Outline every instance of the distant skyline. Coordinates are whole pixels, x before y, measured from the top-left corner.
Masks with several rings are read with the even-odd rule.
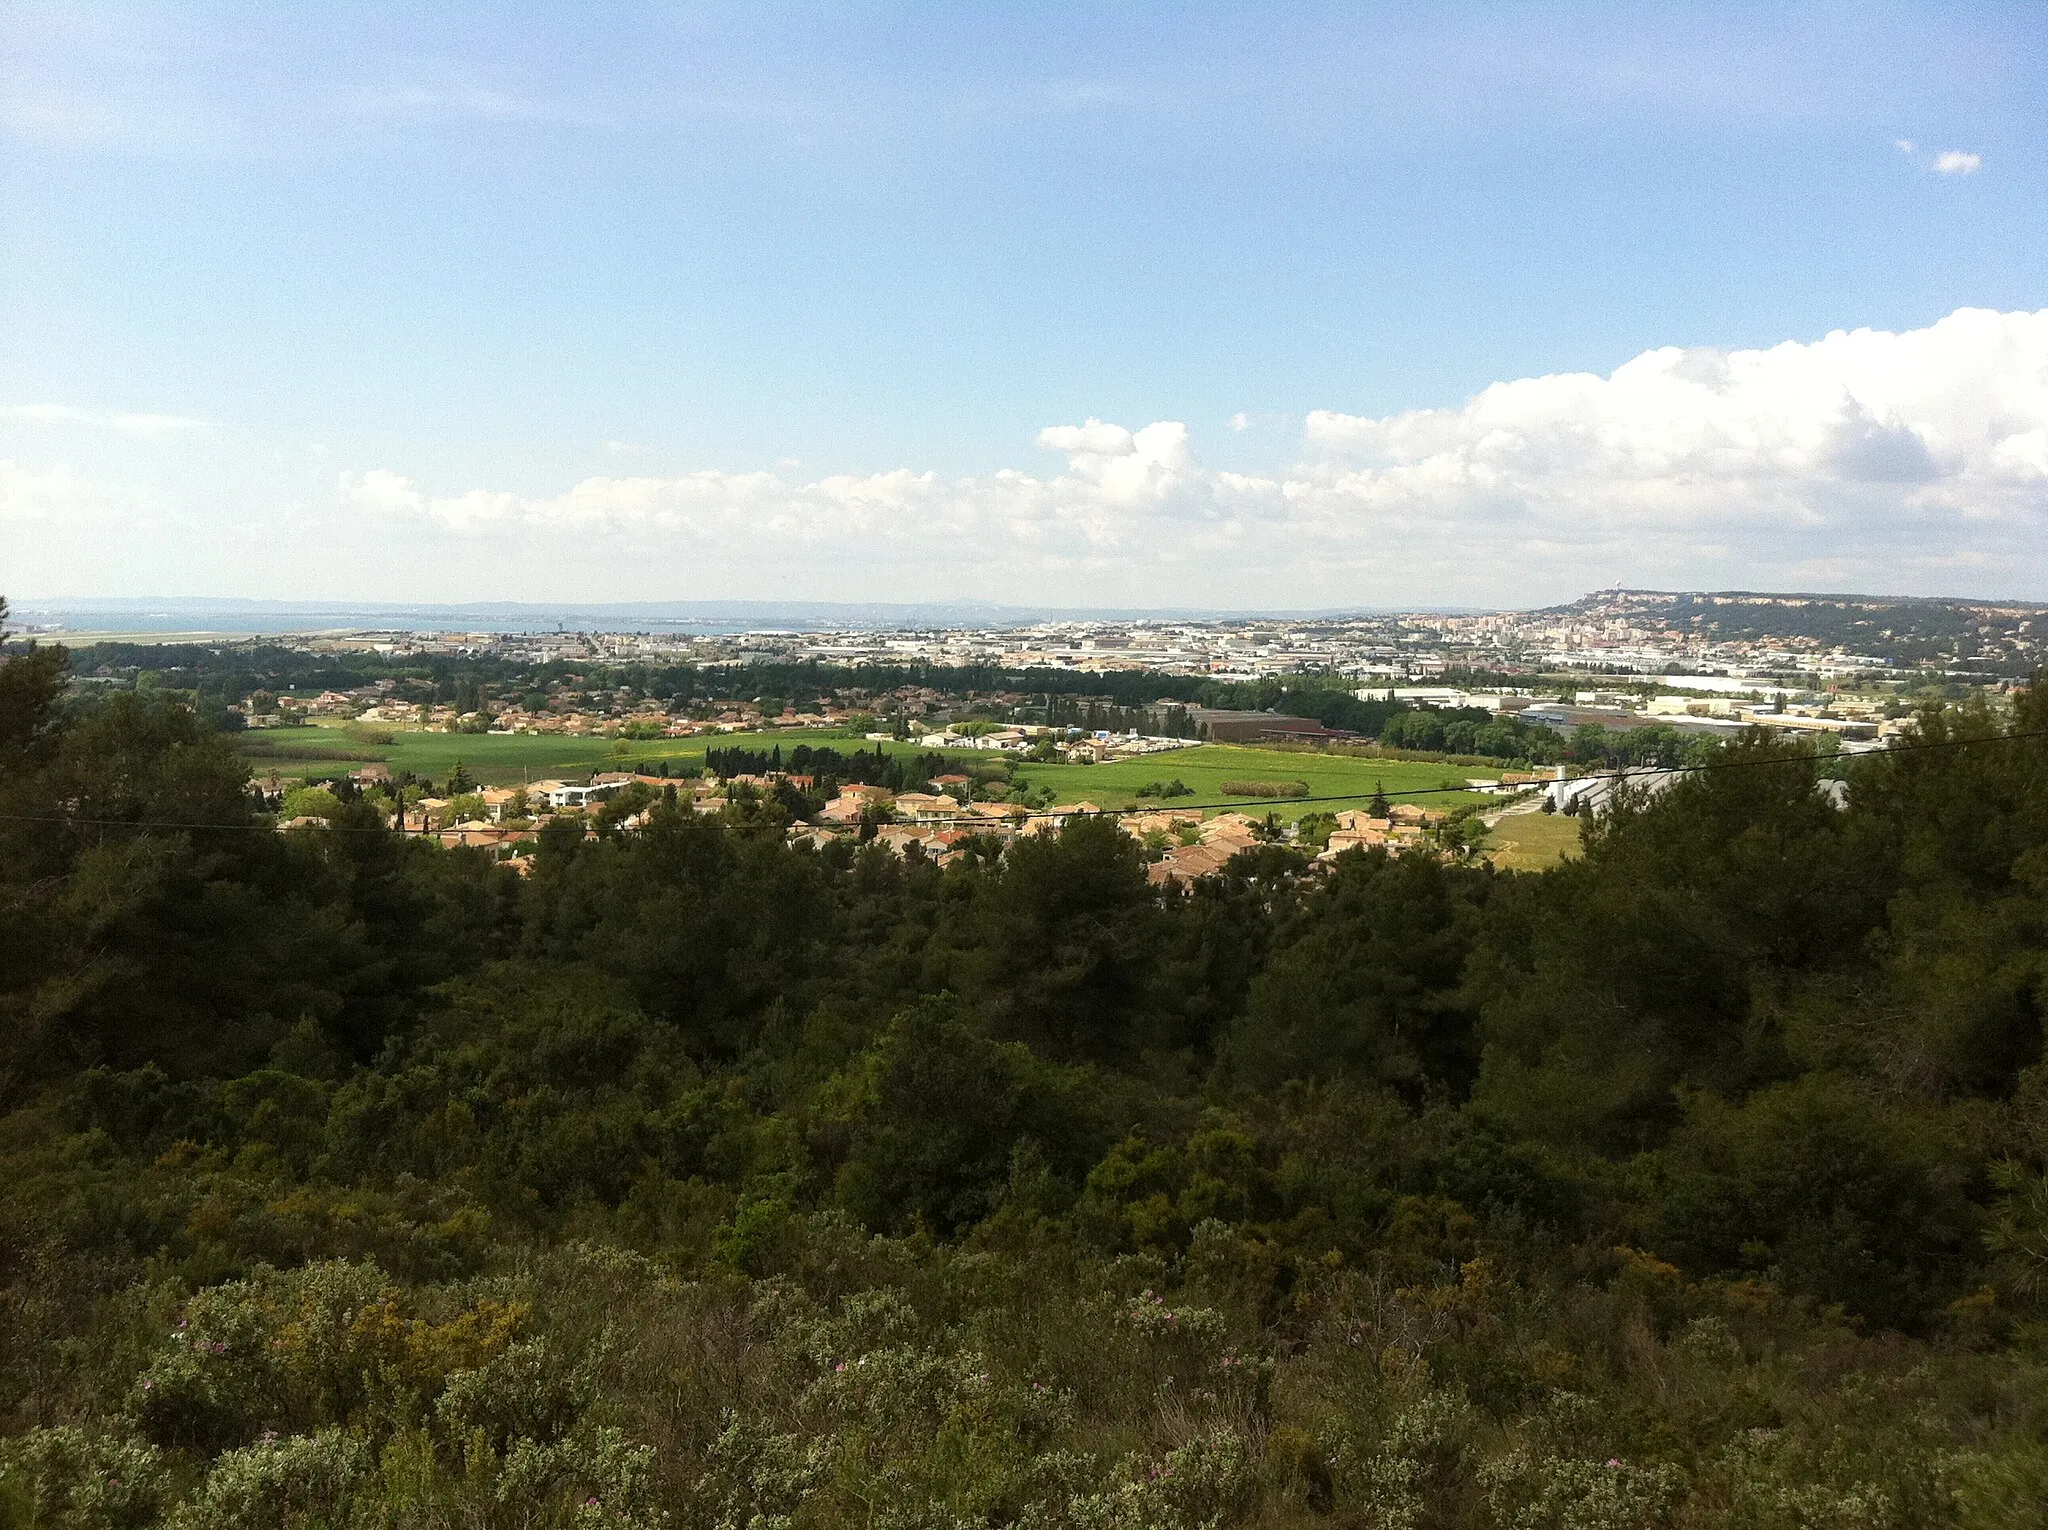
[[[1404,616],[1479,615],[1498,610],[1553,610],[1579,601],[1532,608],[1441,605],[1436,606],[1242,609],[1066,606],[934,601],[923,603],[729,600],[621,602],[385,602],[287,601],[225,597],[80,597],[20,601],[10,613],[10,631],[69,642],[77,635],[276,635],[342,631],[487,632],[607,632],[902,631],[932,629],[993,629],[1055,623],[1207,623],[1221,621],[1317,622]],[[1583,592],[1580,601],[1599,602],[1613,597],[1687,594],[1833,600],[1893,600],[1860,592],[1658,591],[1610,588]],[[1894,603],[1905,610],[1918,598],[1932,605],[1973,602],[1971,597],[1911,597]],[[2030,602],[2009,602],[2019,609],[2036,609]]]
[[[40,5],[0,1],[0,588],[8,596],[222,596],[355,602],[786,600],[1235,609],[1546,605],[1608,584],[2048,598],[2048,12],[2038,5],[909,7]]]

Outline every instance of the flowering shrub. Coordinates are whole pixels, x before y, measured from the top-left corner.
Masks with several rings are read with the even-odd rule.
[[[1672,1523],[1673,1513],[1688,1485],[1685,1473],[1670,1465],[1636,1466],[1615,1458],[1598,1462],[1516,1452],[1488,1463],[1479,1473],[1486,1510],[1499,1530],[1659,1530]]]
[[[480,1437],[494,1449],[503,1450],[520,1438],[554,1441],[568,1434],[592,1400],[591,1379],[559,1358],[545,1339],[514,1343],[481,1366],[452,1374],[433,1408],[433,1427],[450,1441],[467,1445]]]
[[[708,1451],[708,1469],[694,1487],[702,1523],[720,1530],[788,1530],[800,1505],[827,1480],[835,1463],[838,1442],[832,1437],[775,1432],[762,1421],[733,1417]]]
[[[1471,1408],[1460,1395],[1439,1391],[1411,1391],[1407,1378],[1398,1373],[1385,1403],[1392,1410],[1377,1438],[1339,1426],[1331,1460],[1332,1474],[1344,1497],[1363,1507],[1372,1525],[1392,1530],[1450,1521],[1447,1507],[1459,1501],[1469,1472],[1469,1440],[1474,1424]]]
[[[287,1530],[327,1523],[351,1502],[358,1488],[373,1479],[377,1460],[375,1448],[361,1436],[330,1427],[318,1432],[262,1442],[222,1454],[197,1494],[179,1507],[170,1520],[170,1530],[238,1530],[257,1524]]]
[[[353,1421],[372,1411],[410,1418],[438,1393],[449,1374],[485,1364],[509,1343],[527,1314],[523,1307],[486,1297],[440,1321],[406,1315],[404,1301],[374,1265],[332,1261],[288,1272],[270,1271],[200,1292],[161,1343],[129,1398],[142,1432],[160,1443],[210,1451],[251,1441],[264,1432],[294,1432]]]
[[[0,1483],[20,1515],[19,1523],[57,1530],[121,1530],[156,1524],[175,1482],[172,1465],[155,1446],[121,1434],[92,1434],[74,1426],[33,1430],[15,1440],[0,1440]],[[0,1497],[0,1515],[6,1514],[7,1501]]]
[[[1257,1486],[1256,1458],[1242,1437],[1226,1430],[1195,1438],[1155,1460],[1135,1455],[1123,1464],[1120,1481],[1106,1490],[1075,1496],[1065,1502],[1035,1506],[1018,1520],[1019,1530],[1203,1530],[1244,1507]]]

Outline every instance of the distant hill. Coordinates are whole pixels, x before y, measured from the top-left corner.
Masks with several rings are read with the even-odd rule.
[[[2038,662],[2048,630],[2048,606],[2024,602],[1955,598],[1912,598],[1865,595],[1739,591],[1691,592],[1614,589],[1597,592],[1538,614],[1594,620],[1627,620],[1631,625],[1731,642],[1771,640],[1800,641],[1884,658],[1895,664]]]

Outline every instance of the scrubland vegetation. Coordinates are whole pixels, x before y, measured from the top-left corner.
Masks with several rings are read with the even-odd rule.
[[[285,835],[252,811],[242,763],[177,701],[134,692],[74,703],[48,651],[0,664],[0,1524],[28,1526],[1493,1527],[1503,1530],[2037,1526],[2048,1490],[2048,1065],[2048,702],[1928,714],[1915,748],[1854,762],[1845,810],[1817,791],[1811,757],[1758,739],[1731,746],[1724,764],[1590,823],[1581,856],[1542,874],[1355,852],[1316,882],[1270,845],[1186,895],[1151,892],[1138,846],[1100,818],[943,868],[871,847],[788,848],[777,824],[660,810],[639,834],[545,835],[533,875],[390,835],[367,807]]]

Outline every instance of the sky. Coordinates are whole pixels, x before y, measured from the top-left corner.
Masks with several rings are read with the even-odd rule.
[[[1605,586],[1834,590],[2048,599],[2048,7],[2029,5],[746,5],[46,5],[0,0],[0,591],[14,597],[204,596],[365,601],[799,599],[1245,608],[1549,603]]]

